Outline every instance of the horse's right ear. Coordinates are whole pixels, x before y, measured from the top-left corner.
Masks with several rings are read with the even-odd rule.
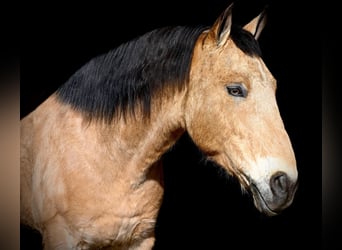
[[[253,35],[256,40],[259,38],[260,34],[264,28],[266,23],[266,6],[265,8],[260,14],[247,24],[242,28],[248,31]]]
[[[219,17],[211,28],[209,32],[211,32],[209,34],[214,38],[218,46],[221,46],[225,44],[229,37],[231,29],[232,23],[232,12],[233,4],[232,2]]]

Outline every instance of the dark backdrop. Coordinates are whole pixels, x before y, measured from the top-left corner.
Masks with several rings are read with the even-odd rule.
[[[259,249],[296,249],[300,246],[306,249],[317,248],[321,243],[321,72],[319,45],[315,23],[312,18],[314,6],[299,6],[287,1],[236,1],[233,13],[233,21],[244,25],[259,13],[268,4],[268,22],[259,40],[265,62],[278,81],[277,101],[285,126],[292,141],[297,160],[300,184],[293,205],[277,217],[268,218],[260,214],[255,208],[250,197],[242,193],[236,181],[221,174],[217,166],[203,161],[201,155],[185,134],[173,150],[165,156],[165,196],[158,220],[156,231],[157,238],[155,249]],[[71,6],[57,2],[34,6],[30,3],[30,11],[23,19],[23,42],[21,69],[21,91],[20,95],[21,117],[29,113],[71,76],[74,72],[91,58],[152,29],[169,25],[211,25],[222,11],[229,5],[230,1],[214,0],[192,1],[173,0],[154,3],[147,1],[115,1],[109,5],[97,2]],[[25,228],[21,228],[21,249],[39,249],[39,236]]]

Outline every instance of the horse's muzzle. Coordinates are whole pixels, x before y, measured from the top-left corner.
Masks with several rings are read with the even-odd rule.
[[[269,183],[269,188],[265,189],[260,187],[260,185],[255,184],[252,182],[251,186],[251,190],[253,194],[254,202],[255,205],[259,211],[264,213],[270,216],[276,215],[289,206],[292,202],[296,191],[298,186],[298,181],[293,181],[286,173],[282,172],[277,172],[271,176]]]

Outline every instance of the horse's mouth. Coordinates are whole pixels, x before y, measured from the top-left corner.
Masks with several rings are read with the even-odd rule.
[[[278,212],[274,210],[271,209],[266,202],[257,186],[253,183],[251,183],[250,188],[249,188],[252,193],[255,207],[261,212],[269,216],[273,216],[278,215]]]
[[[257,186],[249,177],[242,173],[240,173],[239,176],[240,181],[243,186],[248,190],[250,191],[253,197],[254,204],[255,206],[260,212],[265,214],[269,216],[273,216],[278,215],[278,212],[270,208],[264,198]]]

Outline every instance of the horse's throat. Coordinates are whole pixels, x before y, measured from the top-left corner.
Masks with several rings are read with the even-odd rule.
[[[131,159],[130,163],[131,163],[132,167],[139,167],[143,172],[149,171],[148,169],[158,162],[163,154],[171,147],[172,147],[181,136],[184,132],[184,129],[180,128],[165,130],[166,127],[162,128],[152,129],[143,137],[144,138],[140,141],[139,146],[136,150],[134,155]]]

